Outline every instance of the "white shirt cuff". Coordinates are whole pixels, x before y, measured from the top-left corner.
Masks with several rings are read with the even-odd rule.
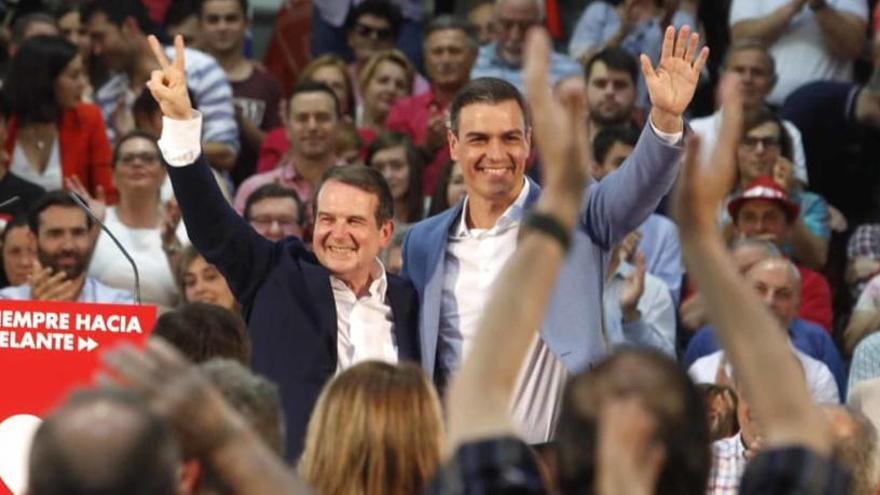
[[[177,120],[162,116],[163,126],[161,136],[158,142],[159,147],[166,162],[173,166],[180,167],[193,164],[201,153],[201,138],[202,116],[200,112],[193,110],[193,118],[186,120]]]
[[[649,121],[651,128],[656,135],[663,141],[667,144],[674,145],[679,143],[683,137],[683,130],[675,133],[669,133],[661,131],[656,127],[649,116]]]

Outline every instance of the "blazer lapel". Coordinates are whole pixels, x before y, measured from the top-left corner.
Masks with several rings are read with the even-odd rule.
[[[413,303],[415,299],[415,290],[396,277],[388,275],[387,297],[388,303],[391,308],[394,326],[393,330],[397,344],[399,359],[420,362],[420,349],[417,334],[417,322],[413,320]]]
[[[331,288],[328,271],[320,265],[305,262],[301,263],[307,289],[312,302],[311,306],[315,314],[319,328],[326,334],[332,347],[331,355],[336,356],[337,336],[338,326],[334,295]]]

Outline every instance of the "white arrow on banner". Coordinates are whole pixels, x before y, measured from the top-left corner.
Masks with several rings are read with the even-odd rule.
[[[77,348],[78,351],[87,350],[85,351],[90,352],[98,347],[98,343],[90,337],[86,338],[78,337],[78,341]]]

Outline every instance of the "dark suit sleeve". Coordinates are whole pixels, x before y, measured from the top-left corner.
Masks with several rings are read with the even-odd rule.
[[[233,293],[240,304],[248,306],[278,256],[278,247],[255,232],[248,223],[233,210],[220,191],[215,178],[204,158],[200,156],[193,164],[181,167],[168,167],[169,174],[189,237],[194,245],[207,261],[217,266],[225,277]]]
[[[682,149],[680,145],[668,145],[660,139],[647,122],[634,150],[619,169],[611,173],[600,182],[590,187],[581,220],[581,227],[598,246],[608,249],[628,233],[641,225],[656,208],[663,197],[669,192],[676,177]]]

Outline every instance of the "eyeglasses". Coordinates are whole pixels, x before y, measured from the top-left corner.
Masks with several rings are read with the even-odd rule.
[[[780,138],[771,136],[763,137],[753,137],[747,136],[742,138],[741,143],[742,146],[749,149],[753,149],[757,148],[758,144],[762,145],[764,149],[774,149],[780,147]]]
[[[355,25],[355,33],[359,36],[367,38],[372,38],[379,41],[386,41],[391,39],[393,34],[390,28],[377,28],[359,23]]]
[[[157,153],[153,152],[142,152],[138,153],[125,153],[120,155],[118,159],[120,163],[128,165],[132,163],[136,160],[145,163],[153,164],[159,161],[159,157]]]
[[[259,229],[270,229],[276,222],[281,230],[286,232],[291,231],[299,227],[299,223],[294,218],[288,217],[283,217],[277,218],[269,216],[261,216],[250,217],[251,225]]]

